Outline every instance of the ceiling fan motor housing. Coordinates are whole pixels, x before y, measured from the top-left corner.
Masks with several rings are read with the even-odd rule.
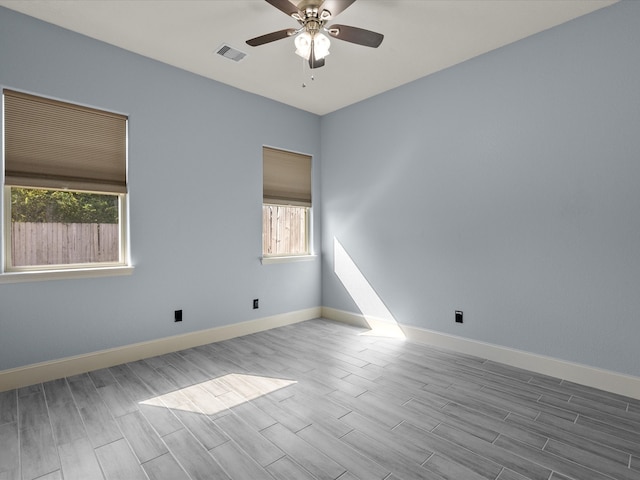
[[[323,2],[315,0],[303,0],[298,6],[299,12],[292,14],[292,17],[297,20],[300,24],[304,26],[305,31],[313,35],[321,30],[324,25],[331,17],[331,13],[327,10],[320,11],[320,8]]]

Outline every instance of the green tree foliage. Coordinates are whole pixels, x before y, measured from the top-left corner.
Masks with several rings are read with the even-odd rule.
[[[11,205],[12,221],[17,222],[77,223],[118,223],[118,196],[112,195],[78,192],[21,188],[12,187],[11,192]]]

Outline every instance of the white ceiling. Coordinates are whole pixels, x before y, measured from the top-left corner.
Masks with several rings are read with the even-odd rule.
[[[381,47],[374,49],[332,39],[331,50],[324,67],[314,70],[315,81],[310,79],[311,72],[300,57],[294,54],[293,38],[288,38],[258,47],[247,46],[246,40],[269,32],[298,26],[297,22],[262,0],[0,0],[0,5],[180,68],[307,111],[322,115],[451,66],[611,4],[618,0],[358,0],[329,23],[345,24],[383,33],[385,37]],[[224,43],[249,54],[238,64],[214,53]]]

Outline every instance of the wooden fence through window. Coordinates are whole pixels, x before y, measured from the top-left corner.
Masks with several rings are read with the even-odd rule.
[[[12,222],[12,266],[56,265],[109,262],[119,262],[119,224],[78,223],[52,223]]]
[[[25,266],[79,264],[86,263],[117,262],[119,258],[119,224],[73,223],[12,222],[12,265],[16,267]],[[307,238],[307,208],[270,205],[263,205],[263,253],[269,255],[292,255],[308,253]]]
[[[309,210],[305,207],[297,207],[273,205],[264,204],[263,207],[263,254],[268,255],[300,255],[308,253],[307,230],[307,212]]]

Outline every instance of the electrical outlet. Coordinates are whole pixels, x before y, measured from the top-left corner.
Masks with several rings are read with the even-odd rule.
[[[456,309],[455,314],[455,322],[458,323],[463,323],[463,312],[461,311],[457,311]]]
[[[174,322],[182,322],[182,310],[175,310],[174,313]]]
[[[258,309],[259,307],[259,299],[253,299],[253,309]]]

